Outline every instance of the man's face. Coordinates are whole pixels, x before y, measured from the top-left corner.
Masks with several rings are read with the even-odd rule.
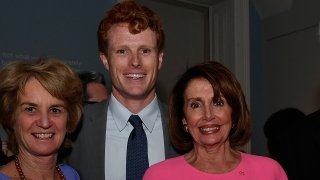
[[[103,84],[95,82],[91,82],[86,85],[86,92],[88,97],[87,101],[90,102],[99,102],[104,100],[108,98],[108,91],[106,87]]]
[[[108,33],[109,41],[108,40],[107,58],[104,54],[100,54],[101,59],[105,67],[110,73],[112,84],[112,91],[114,95],[119,101],[132,99],[137,100],[152,99],[155,95],[155,87],[158,71],[161,68],[163,56],[162,52],[159,53],[157,47],[156,34],[149,28],[137,34],[131,34],[128,29],[128,24],[124,23],[112,26]]]

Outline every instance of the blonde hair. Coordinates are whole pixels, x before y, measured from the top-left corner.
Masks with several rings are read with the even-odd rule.
[[[13,130],[13,127],[15,123],[14,113],[19,103],[19,93],[23,92],[25,85],[30,78],[34,78],[38,80],[45,89],[53,96],[65,102],[66,108],[68,112],[67,131],[69,133],[73,132],[76,128],[80,120],[82,112],[82,104],[81,100],[82,94],[82,84],[77,74],[67,65],[60,60],[52,59],[42,59],[42,58],[32,62],[20,61],[15,61],[8,64],[0,71],[0,115],[0,121],[8,134],[9,140],[9,148],[16,154],[18,146]]]

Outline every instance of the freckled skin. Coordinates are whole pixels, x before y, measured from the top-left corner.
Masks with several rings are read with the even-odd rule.
[[[149,28],[137,34],[131,34],[128,29],[128,25],[124,23],[112,26],[108,33],[109,41],[107,52],[108,52],[108,58],[101,52],[100,57],[105,67],[110,73],[112,84],[112,92],[116,99],[126,106],[130,110],[133,112],[138,112],[149,103],[152,101],[155,96],[155,86],[159,68],[161,68],[162,64],[163,53],[158,51],[157,47],[156,34]],[[140,78],[132,78],[135,75]]]

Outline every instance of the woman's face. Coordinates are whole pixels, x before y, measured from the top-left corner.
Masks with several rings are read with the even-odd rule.
[[[193,138],[195,147],[214,147],[223,145],[229,142],[228,139],[229,133],[232,126],[232,121],[231,116],[232,110],[223,95],[215,103],[214,98],[215,94],[214,94],[212,86],[206,79],[202,78],[191,79],[185,91],[184,96],[185,103],[184,106],[184,112],[185,118],[189,132]]]
[[[32,78],[27,81],[23,93],[19,93],[19,102],[15,114],[15,123],[14,127],[15,133],[19,147],[19,152],[21,152],[38,156],[42,156],[55,155],[63,142],[66,131],[66,126],[68,115],[65,105],[63,101],[54,97],[41,85],[39,81],[34,78]]]

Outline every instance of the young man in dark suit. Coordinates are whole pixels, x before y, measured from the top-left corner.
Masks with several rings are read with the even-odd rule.
[[[124,1],[117,4],[110,9],[100,23],[98,31],[98,37],[100,57],[105,68],[109,71],[112,83],[112,91],[108,99],[99,103],[87,105],[84,110],[82,128],[73,146],[73,149],[68,161],[71,165],[77,169],[82,179],[142,179],[143,173],[138,176],[140,178],[131,177],[127,177],[129,164],[136,161],[131,160],[127,162],[127,154],[130,150],[128,142],[130,138],[129,137],[134,128],[128,120],[131,115],[138,115],[142,121],[142,125],[147,142],[147,167],[163,160],[177,155],[170,143],[167,132],[166,115],[167,111],[165,105],[158,100],[155,89],[157,76],[163,62],[164,32],[158,16],[148,8],[137,4],[133,1]],[[138,163],[133,166],[137,166],[142,165]]]

